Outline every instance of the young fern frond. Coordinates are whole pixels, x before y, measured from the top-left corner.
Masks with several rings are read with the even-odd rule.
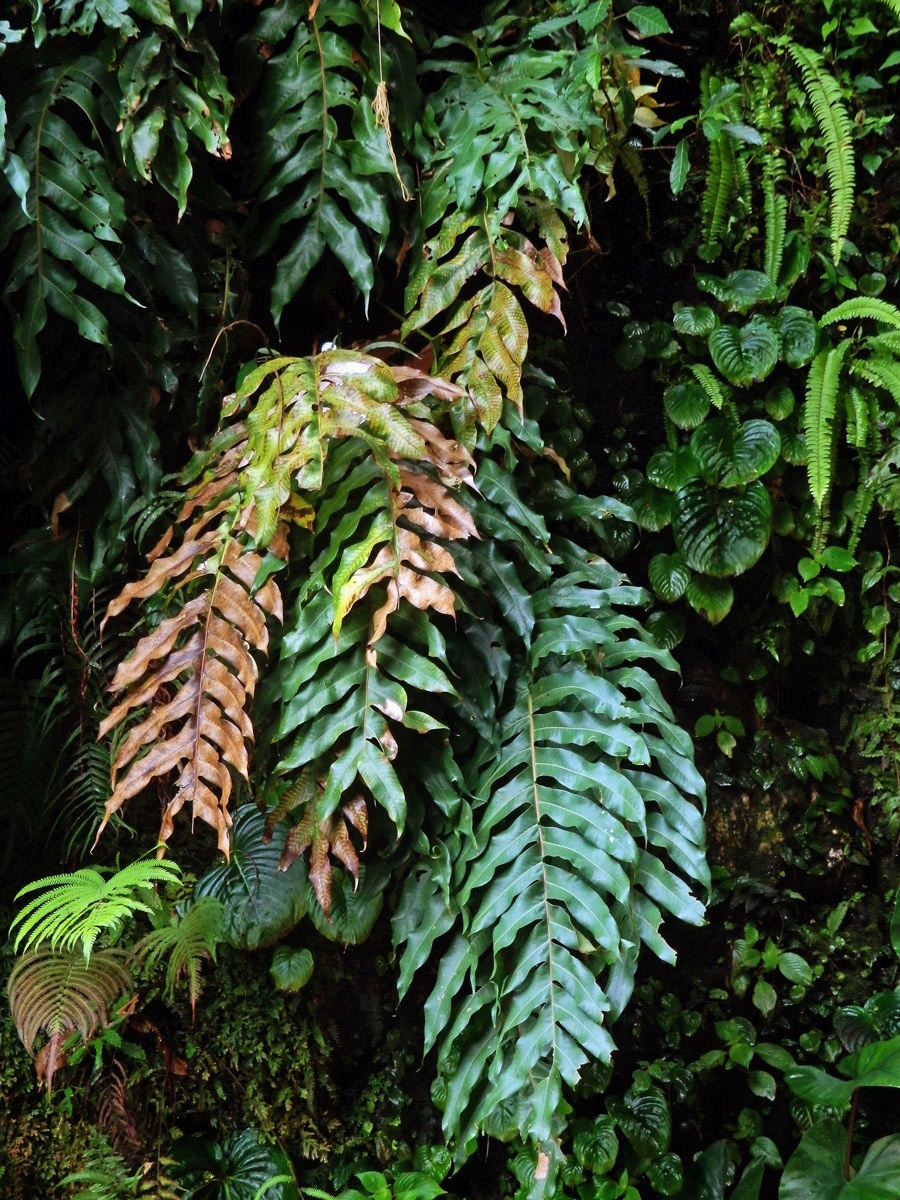
[[[147,900],[138,898],[138,893],[152,891],[160,884],[174,884],[180,880],[180,870],[175,863],[152,860],[139,860],[104,878],[110,869],[98,868],[82,868],[72,874],[47,877],[28,884],[17,893],[16,899],[38,890],[44,893],[30,900],[14,919],[10,928],[17,931],[13,947],[24,952],[46,941],[52,950],[71,950],[80,942],[85,964],[89,962],[97,938],[102,931],[117,928],[123,920],[137,912],[150,913],[151,907]]]
[[[832,253],[835,264],[839,261],[844,240],[849,227],[855,195],[855,161],[852,141],[854,126],[848,111],[838,82],[827,69],[822,55],[815,51],[791,42],[788,47],[789,53],[800,70],[803,84],[821,133],[826,150],[826,166],[830,189],[831,237]]]
[[[705,242],[710,243],[723,235],[727,225],[729,208],[734,192],[736,180],[735,152],[733,142],[728,137],[720,137],[709,143],[707,172],[700,210],[702,231]]]

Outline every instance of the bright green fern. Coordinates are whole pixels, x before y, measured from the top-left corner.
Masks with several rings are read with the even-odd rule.
[[[71,950],[80,942],[86,964],[100,932],[117,928],[122,921],[139,911],[151,913],[151,906],[145,899],[139,899],[137,893],[152,891],[159,884],[176,884],[180,879],[180,868],[171,861],[139,860],[104,878],[111,868],[83,868],[71,874],[53,876],[35,881],[19,890],[16,899],[39,890],[43,893],[29,901],[12,922],[11,931],[18,927],[14,944],[15,950],[24,952],[43,942],[49,943],[51,949]]]
[[[851,217],[854,200],[855,176],[855,164],[852,140],[854,127],[837,80],[828,72],[823,58],[819,53],[792,42],[787,49],[800,71],[803,84],[811,105],[825,145],[826,165],[830,188],[831,232],[832,253],[835,263],[839,260]]]

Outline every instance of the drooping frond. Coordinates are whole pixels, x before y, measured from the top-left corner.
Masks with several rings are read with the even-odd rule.
[[[768,172],[764,181],[765,240],[763,264],[765,272],[773,284],[777,285],[782,265],[786,235],[787,203],[786,197],[776,193],[773,173]]]
[[[114,791],[106,806],[106,819],[153,780],[178,772],[159,835],[163,842],[171,835],[175,815],[187,804],[218,833],[219,846],[227,853],[232,771],[249,780],[249,743],[254,735],[249,710],[258,670],[251,651],[266,652],[266,617],[282,618],[282,600],[271,574],[285,558],[289,523],[324,536],[311,566],[305,594],[328,599],[332,632],[339,640],[346,617],[374,588],[385,593],[357,650],[379,642],[402,599],[423,610],[453,614],[453,595],[442,578],[455,567],[444,542],[474,536],[474,524],[451,490],[472,477],[469,453],[428,418],[430,405],[471,403],[462,388],[410,366],[394,366],[358,351],[331,350],[312,359],[271,359],[247,375],[235,396],[228,398],[221,432],[187,469],[188,493],[178,521],[182,532],[174,550],[175,528],[171,528],[155,550],[145,579],[129,584],[108,609],[107,620],[134,600],[169,599],[179,607],[141,640],[132,657],[119,666],[112,688],[126,694],[101,725],[102,735],[153,703],[149,714],[129,729],[114,761]],[[372,765],[373,779],[385,775]]]
[[[224,933],[224,909],[217,897],[206,896],[191,904],[187,911],[148,933],[133,946],[132,953],[152,971],[163,958],[167,957],[164,995],[170,1003],[174,1002],[176,987],[183,977],[187,979],[192,1011],[194,1014],[201,987],[200,971],[203,962],[210,959],[215,960],[216,948]]]
[[[14,966],[8,981],[8,995],[12,1017],[21,1040],[31,1054],[39,1033],[46,1033],[49,1039],[37,1059],[38,1074],[50,1090],[63,1043],[73,1032],[79,1032],[86,1042],[96,1030],[110,1024],[113,1003],[121,997],[130,997],[132,990],[132,980],[126,965],[126,951],[110,949],[96,951],[87,962],[83,955],[43,945],[26,952]]]
[[[807,453],[807,469],[811,493],[821,513],[831,486],[836,445],[836,431],[834,426],[842,362],[851,343],[843,341],[835,347],[827,348],[819,352],[810,367],[807,379],[804,418]]]
[[[825,312],[820,319],[821,324],[829,325],[845,321],[869,319],[900,329],[900,309],[889,302],[876,297],[857,296],[843,302]]]
[[[818,52],[791,42],[788,47],[789,53],[800,70],[804,88],[811,105],[825,145],[827,171],[830,189],[831,239],[833,259],[838,262],[851,218],[855,194],[855,161],[852,141],[854,127],[838,82],[828,70],[823,57]]]
[[[702,388],[708,399],[714,407],[721,410],[727,402],[727,397],[719,380],[711,370],[703,364],[695,363],[689,363],[688,368]]]
[[[29,901],[13,920],[10,931],[16,931],[14,948],[24,952],[46,941],[52,950],[71,950],[80,942],[85,963],[89,961],[96,939],[102,931],[116,927],[125,918],[136,912],[151,912],[147,899],[139,898],[139,893],[149,893],[160,884],[178,883],[181,871],[175,864],[150,860],[138,860],[111,874],[105,868],[82,868],[72,874],[52,876],[34,881],[19,890],[16,899],[39,890],[43,893]]]

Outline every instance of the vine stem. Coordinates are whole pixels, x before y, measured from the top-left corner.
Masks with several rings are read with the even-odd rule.
[[[851,1104],[851,1108],[848,1121],[847,1140],[847,1146],[844,1165],[844,1177],[848,1182],[850,1178],[850,1172],[853,1132],[858,1102],[859,1092],[858,1086],[853,1092]]]

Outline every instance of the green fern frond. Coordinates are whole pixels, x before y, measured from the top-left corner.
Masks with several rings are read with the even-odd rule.
[[[819,320],[823,326],[845,321],[869,319],[900,329],[900,309],[889,302],[876,297],[857,296],[843,302],[827,311]]]
[[[104,879],[105,868],[83,868],[71,874],[47,877],[28,884],[17,893],[16,900],[39,889],[44,894],[29,901],[13,920],[10,931],[17,930],[14,945],[16,952],[22,946],[24,952],[46,941],[52,949],[70,950],[80,941],[86,965],[97,938],[102,931],[116,928],[123,920],[139,911],[151,912],[150,904],[137,897],[135,893],[152,891],[158,884],[176,884],[180,878],[180,869],[172,861],[140,860],[130,864]]]
[[[890,9],[893,14],[900,20],[900,0],[880,0],[886,7]]]
[[[709,143],[708,153],[709,157],[703,195],[701,199],[701,225],[704,241],[710,243],[723,235],[727,226],[729,206],[733,196],[736,180],[735,151],[731,139],[718,138]]]
[[[703,364],[689,363],[688,368],[701,386],[708,399],[714,407],[721,410],[728,400],[720,382],[713,372]]]
[[[205,959],[215,961],[216,947],[224,935],[224,908],[218,897],[206,896],[193,903],[183,915],[146,935],[135,944],[131,953],[144,961],[148,969],[154,969],[163,957],[168,955],[165,978],[165,996],[170,1003],[174,1003],[175,989],[183,976],[187,979],[192,1010],[194,1014],[201,987],[200,968]]]
[[[842,363],[851,343],[843,341],[838,346],[824,349],[818,353],[810,367],[807,379],[804,415],[804,426],[807,450],[807,469],[811,494],[821,514],[831,486],[836,443],[834,424]]]
[[[831,236],[832,252],[835,263],[839,261],[844,240],[849,227],[855,195],[855,162],[852,142],[854,127],[837,80],[828,72],[822,54],[791,42],[788,47],[789,53],[800,70],[803,84],[824,141],[826,153],[826,167],[830,188]]]
[[[782,266],[786,234],[787,212],[787,199],[782,195],[776,194],[774,178],[770,172],[764,182],[765,241],[764,254],[764,270],[773,284],[777,285]]]
[[[622,163],[635,186],[643,202],[645,210],[647,232],[650,237],[651,225],[651,214],[649,194],[649,182],[640,157],[638,150],[626,141],[619,147],[618,158]]]
[[[867,359],[856,359],[851,365],[851,372],[858,377],[873,385],[886,391],[890,394],[896,404],[900,407],[900,362],[892,358],[874,356]]]

